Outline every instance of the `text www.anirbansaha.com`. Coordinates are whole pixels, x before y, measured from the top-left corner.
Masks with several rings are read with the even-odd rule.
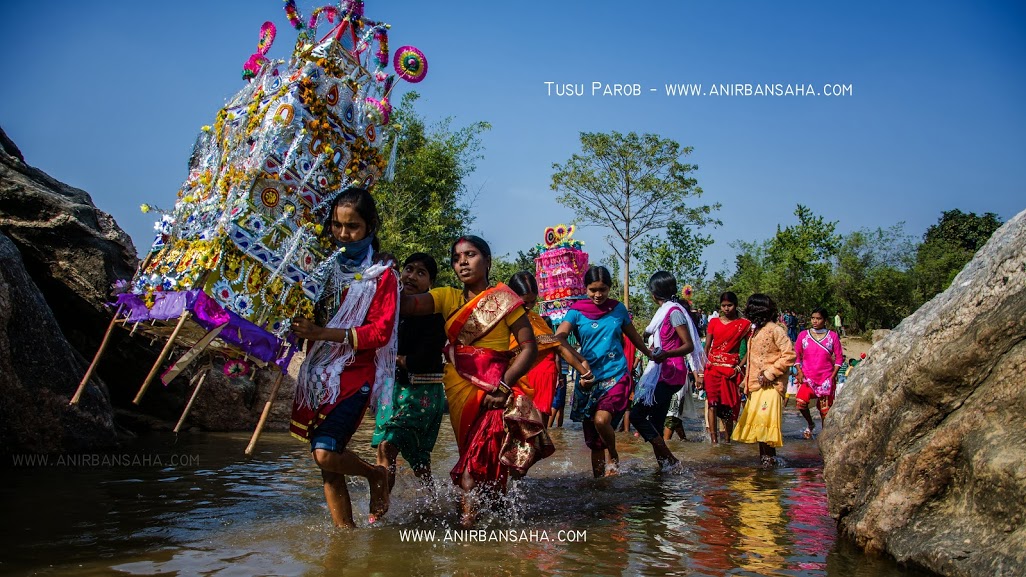
[[[535,529],[511,529],[501,530],[467,529],[425,530],[417,529],[402,529],[400,533],[401,542],[479,543],[494,542],[513,543],[562,542],[566,543],[587,542],[587,530],[560,530],[553,532]]]

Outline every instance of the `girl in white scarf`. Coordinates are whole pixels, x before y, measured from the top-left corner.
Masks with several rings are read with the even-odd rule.
[[[634,404],[631,408],[632,424],[646,441],[652,444],[655,457],[662,467],[671,467],[680,462],[666,446],[663,436],[663,426],[672,396],[687,383],[687,364],[691,364],[694,370],[701,371],[705,363],[704,354],[698,334],[690,315],[677,300],[677,283],[672,274],[661,270],[651,277],[648,287],[654,301],[660,305],[645,333],[651,335],[653,356],[647,365],[635,392]]]

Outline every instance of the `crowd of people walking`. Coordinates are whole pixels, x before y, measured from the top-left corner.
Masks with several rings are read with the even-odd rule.
[[[425,252],[409,255],[401,264],[377,247],[380,223],[373,199],[364,189],[350,188],[335,199],[326,231],[341,248],[314,319],[298,318],[291,323],[295,336],[310,343],[298,381],[291,431],[311,444],[312,458],[321,471],[328,508],[336,525],[355,526],[345,476],[366,477],[371,491],[370,522],[386,513],[400,455],[420,480],[432,481],[431,454],[447,409],[460,456],[449,477],[462,493],[462,523],[473,525],[483,500],[504,493],[509,479],[525,476],[534,464],[555,452],[547,428],[562,426],[568,399],[570,420],[580,422],[595,478],[619,474],[616,428],[631,427],[651,446],[656,464],[666,470],[680,465],[669,444],[674,435],[686,440],[685,418],[700,414],[712,444],[733,441],[758,445],[762,466],[773,466],[782,443],[782,412],[792,394],[807,426],[803,437],[811,439],[816,428],[810,408],[815,405],[822,424],[849,369],[839,339],[844,330],[838,314],[831,331],[827,311],[819,307],[809,315],[807,328],[793,311],[779,311],[770,295],[751,294],[742,308],[736,294],[724,291],[714,314],[691,310],[671,272],[658,271],[646,285],[657,310],[641,333],[624,304],[611,297],[612,277],[606,268],[592,265],[584,274],[585,293],[555,327],[534,311],[539,286],[531,271],[521,271],[509,279],[491,279],[492,254],[482,238],[466,235],[453,242],[448,260],[461,287],[434,287],[439,264]],[[360,459],[348,446],[370,405],[375,407],[372,445],[378,450],[375,464]]]

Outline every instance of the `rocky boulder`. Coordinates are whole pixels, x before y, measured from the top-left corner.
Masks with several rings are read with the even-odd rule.
[[[5,142],[0,152],[0,230],[13,241],[25,263],[25,268],[41,292],[69,343],[85,358],[91,360],[99,346],[112,315],[106,304],[111,301],[111,285],[118,280],[131,279],[138,262],[135,248],[130,238],[109,215],[96,207],[86,192],[57,181],[45,173],[26,164],[17,148],[0,129],[0,141]],[[117,329],[96,373],[109,385],[111,397],[116,405],[128,404],[157,355],[147,341],[128,338],[126,331]]]
[[[0,453],[41,453],[72,452],[112,447],[116,441],[111,403],[103,384],[95,380],[85,391],[78,405],[71,407],[68,402],[88,364],[68,343],[41,293],[28,274],[17,249],[11,240],[0,232]]]
[[[872,331],[871,338],[873,345],[880,341],[886,338],[891,334],[892,330],[890,329],[876,329]]]
[[[45,173],[26,164],[21,151],[0,128],[0,232],[10,237],[11,249],[23,259],[25,269],[48,306],[58,328],[86,365],[66,363],[52,365],[64,372],[62,379],[78,382],[99,347],[113,313],[106,305],[112,300],[111,287],[115,281],[131,279],[139,262],[131,240],[110,215],[97,208],[86,192],[57,181]],[[133,431],[173,428],[191,392],[187,373],[165,387],[156,382],[149,388],[139,408],[131,402],[159,353],[162,343],[130,335],[126,328],[116,327],[95,374],[108,386],[109,402],[115,406],[118,423]],[[188,422],[207,430],[247,430],[256,423],[271,384],[267,375],[250,379],[230,379],[218,374],[206,381]],[[295,381],[284,383],[267,428],[284,430]],[[48,381],[22,381],[30,396],[34,388],[47,388]],[[50,361],[45,357],[32,358],[27,350],[24,362],[36,365]],[[171,355],[173,360],[184,351],[180,349]],[[35,426],[46,428],[45,420]]]
[[[837,397],[820,440],[831,511],[838,519],[841,531],[867,550],[888,553],[901,562],[951,576],[1026,575],[1026,381],[1026,218],[1024,211],[1000,228],[946,290],[902,322],[887,338],[876,344]]]

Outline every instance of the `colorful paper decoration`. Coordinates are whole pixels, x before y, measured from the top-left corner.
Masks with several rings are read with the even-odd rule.
[[[403,46],[397,50],[393,62],[393,66],[398,75],[405,80],[412,83],[417,83],[423,80],[427,73],[428,65],[425,55],[418,49],[412,46]]]
[[[560,225],[546,229],[544,233],[544,244],[537,247],[542,251],[536,259],[536,279],[538,283],[541,314],[558,323],[577,299],[584,298],[585,290],[583,279],[589,263],[588,254],[581,250],[582,243],[573,239],[574,226]]]
[[[247,322],[248,331],[261,330],[278,339],[284,339],[292,316],[310,315],[325,280],[327,259],[334,257],[334,245],[321,228],[332,200],[350,184],[371,188],[385,174],[389,158],[382,145],[392,140],[388,99],[395,77],[381,74],[388,61],[387,24],[363,19],[364,2],[351,0],[314,10],[307,29],[293,0],[284,3],[289,22],[300,32],[288,64],[266,57],[278,31],[271,21],[261,25],[257,51],[247,60],[244,75],[250,82],[218,112],[212,125],[203,127],[194,148],[187,176],[173,210],[161,212],[156,238],[131,287],[139,303],[152,308],[158,293],[201,291],[225,310]],[[319,40],[314,33],[319,20],[334,24],[334,29]],[[377,51],[366,50],[371,42],[377,42]],[[245,338],[237,346],[247,352]]]

